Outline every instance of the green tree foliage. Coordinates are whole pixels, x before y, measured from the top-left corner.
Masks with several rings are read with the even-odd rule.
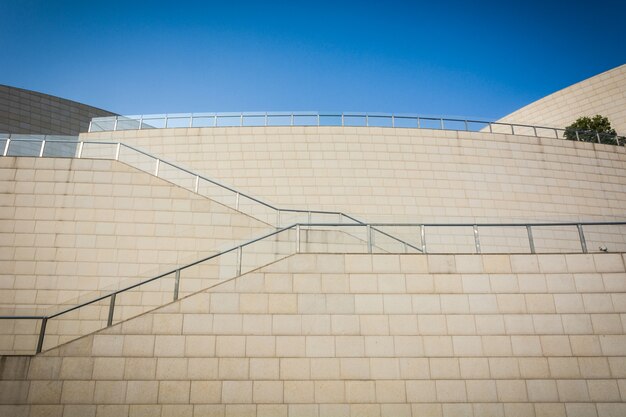
[[[611,124],[608,118],[601,115],[596,115],[592,117],[580,117],[573,123],[565,128],[564,138],[571,140],[578,140],[588,142],[598,142],[608,144],[617,144],[617,137],[616,132],[611,126]],[[624,144],[621,140],[619,144]]]

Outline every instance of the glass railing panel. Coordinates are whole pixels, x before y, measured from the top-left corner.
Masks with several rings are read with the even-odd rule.
[[[46,328],[46,332],[43,345],[43,350],[47,350],[69,341],[107,327],[107,323],[110,301],[108,297],[104,299],[81,307],[48,320]]]
[[[83,142],[81,154],[81,158],[106,159],[115,159],[117,144],[113,143],[86,142]]]
[[[348,126],[359,127],[366,126],[366,120],[365,115],[346,115],[348,114],[344,115],[344,126]]]
[[[192,191],[195,190],[196,179],[196,175],[192,174],[177,167],[167,162],[161,161],[159,165],[158,177]]]
[[[43,157],[76,157],[78,148],[78,143],[74,141],[47,140],[44,148]]]
[[[340,226],[335,227],[319,225],[320,226],[300,226],[300,252],[319,253],[367,253],[368,249],[367,238],[367,229],[366,225]]]
[[[489,131],[489,123],[487,122],[473,121],[468,121],[468,129],[469,131],[480,132],[480,131],[487,132]]]
[[[441,130],[442,128],[442,120],[437,118],[419,118],[419,124],[420,128],[425,129],[430,129]]]
[[[451,130],[464,131],[469,129],[465,121],[461,120],[449,120],[444,119],[444,128],[448,130]]]
[[[91,122],[90,128],[90,132],[109,131],[113,131],[115,127],[116,116],[106,117],[93,118]]]
[[[265,114],[247,114],[249,115],[244,115],[243,120],[243,126],[249,126],[254,127],[265,126],[266,120]]]
[[[180,270],[179,291],[179,299],[191,294],[208,288],[222,281],[236,277],[238,270],[238,252],[236,249],[195,264]]]
[[[194,116],[193,119],[192,123],[192,127],[196,128],[205,127],[212,127],[216,126],[216,116],[212,115],[213,116]]]
[[[626,225],[583,225],[583,231],[588,252],[609,252],[613,253],[618,252],[626,252]]]
[[[531,253],[527,230],[525,226],[479,226],[478,229],[481,253]]]
[[[220,127],[237,127],[241,126],[242,120],[242,118],[240,114],[236,114],[238,115],[218,115],[217,120],[217,126]]]
[[[268,114],[268,126],[289,126],[292,124],[291,121],[291,116],[287,114]]]
[[[113,324],[126,320],[169,303],[173,301],[174,297],[175,281],[175,273],[171,273],[165,276],[119,293],[116,296],[113,318]]]
[[[242,247],[241,262],[241,273],[243,274],[279,260],[296,252],[296,230],[293,228],[275,234]]]
[[[38,157],[40,153],[42,144],[42,140],[20,140],[14,137],[18,135],[12,135],[7,152],[6,156],[17,156]]]
[[[373,127],[393,127],[392,124],[392,119],[390,115],[368,115],[368,126]]]
[[[500,123],[495,122],[491,123],[491,131],[492,133],[505,134],[510,134],[512,133],[512,129],[511,125]]]
[[[298,115],[294,115],[294,120],[293,122],[295,126],[317,126],[318,124],[318,119],[317,115],[296,114]]]
[[[167,127],[170,128],[187,128],[191,126],[191,116],[189,115],[182,115],[178,116],[174,115],[168,115],[167,122]]]
[[[235,200],[234,204],[230,206],[248,215],[266,223],[273,225],[278,225],[278,214],[277,210],[262,204],[250,198],[240,194],[237,203],[237,199],[236,195],[234,196]],[[281,223],[286,223],[281,220]]]
[[[119,153],[118,160],[131,166],[148,173],[154,175],[156,171],[156,158],[150,156],[131,148],[121,145],[119,149]],[[159,171],[161,167],[159,162]]]
[[[116,130],[120,131],[125,130],[135,130],[139,129],[141,121],[141,116],[119,116],[117,122]]]
[[[394,126],[397,128],[416,128],[418,127],[417,122],[417,117],[409,116],[395,116],[394,119]]]
[[[342,126],[342,122],[341,115],[339,114],[337,115],[320,115],[320,126]]]
[[[577,227],[574,225],[567,225],[565,226],[532,226],[532,232],[536,253],[581,253],[581,246]]]
[[[409,225],[389,226],[385,225],[373,225],[374,239],[374,244],[387,252],[400,253],[421,253],[422,244],[421,239],[421,229],[419,226]]]
[[[473,226],[425,226],[425,238],[427,253],[476,253],[476,249]]]

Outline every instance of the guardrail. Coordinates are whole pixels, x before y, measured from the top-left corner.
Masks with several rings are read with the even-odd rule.
[[[507,123],[494,121],[398,114],[373,113],[293,112],[245,112],[239,113],[224,112],[220,113],[187,113],[117,116],[92,118],[87,132],[135,130],[166,128],[230,127],[289,126],[335,126],[409,128],[498,133],[527,136],[566,139],[566,129],[534,125]],[[568,128],[572,140],[602,143],[623,146],[626,142],[626,138],[599,132],[584,130],[576,131]]]
[[[68,307],[49,315],[0,316],[0,320],[34,320],[40,322],[35,352],[40,353],[43,349],[47,326],[51,320],[93,305],[108,299],[106,320],[101,320],[104,327],[113,326],[116,309],[116,301],[125,294],[133,290],[167,278],[173,281],[170,300],[177,301],[182,293],[189,295],[195,291],[180,291],[185,279],[193,280],[198,278],[197,273],[205,270],[195,268],[210,265],[219,265],[228,255],[233,263],[224,263],[232,266],[225,275],[221,275],[219,282],[242,275],[269,263],[300,253],[338,253],[339,247],[310,238],[313,232],[327,234],[349,228],[359,228],[364,239],[354,240],[340,248],[348,249],[340,253],[502,253],[503,248],[500,242],[503,236],[513,243],[513,253],[584,253],[609,251],[607,245],[615,245],[609,249],[613,252],[626,252],[626,222],[583,222],[579,223],[514,223],[498,224],[494,223],[426,224],[413,223],[331,224],[298,223],[282,228],[226,250],[143,281],[102,295],[77,305]],[[414,236],[419,250],[406,245],[398,246],[398,240],[384,241],[389,235],[381,229],[405,229],[406,234]],[[454,233],[446,235],[457,239],[455,243],[443,243],[449,249],[441,251],[435,248],[442,243],[428,243],[432,238],[445,237],[445,233],[427,234],[428,229],[452,229]],[[128,319],[160,306],[153,305],[137,314],[119,317],[117,322]],[[244,262],[249,255],[253,261],[257,260],[262,254],[266,262],[260,265],[256,262],[248,265]],[[460,234],[458,229],[465,229],[467,237]],[[451,248],[459,244],[460,251]],[[468,247],[467,236],[471,241]],[[196,291],[201,291],[207,288],[200,288]],[[270,244],[269,248],[261,245]],[[602,244],[595,249],[598,242]]]

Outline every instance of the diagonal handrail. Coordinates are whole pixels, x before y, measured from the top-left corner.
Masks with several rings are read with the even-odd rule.
[[[40,147],[36,151],[38,157],[50,157],[59,156],[84,158],[85,145],[102,145],[115,146],[115,152],[113,158],[97,158],[101,159],[113,159],[119,162],[122,148],[126,149],[155,160],[154,169],[148,171],[140,165],[124,162],[135,168],[152,174],[162,179],[168,180],[159,176],[162,164],[167,165],[194,178],[194,185],[193,189],[180,184],[173,183],[196,193],[199,193],[199,185],[201,180],[214,185],[233,194],[235,198],[234,210],[240,211],[240,202],[243,197],[275,212],[276,220],[276,228],[281,226],[281,213],[287,213],[306,214],[308,223],[312,222],[312,215],[335,216],[364,226],[365,222],[345,213],[337,211],[309,210],[286,208],[280,208],[207,177],[196,173],[171,162],[166,161],[140,149],[120,142],[100,141],[84,141],[60,139],[56,136],[52,136],[53,140],[48,140],[46,135],[40,138],[34,137],[12,139],[9,134],[7,138],[0,138],[6,140],[2,156],[11,156],[9,151],[11,142],[23,143],[34,142],[40,142]],[[45,155],[47,142],[57,144],[62,143],[76,145],[77,149],[71,154],[72,150],[64,155]],[[421,249],[384,232],[376,230],[399,242],[417,250]]]
[[[626,221],[596,221],[594,222],[564,222],[522,223],[387,223],[358,224],[297,223],[281,228],[225,250],[219,253],[208,256],[148,279],[94,298],[77,305],[68,307],[49,315],[0,316],[0,319],[15,319],[22,320],[29,319],[42,320],[36,350],[39,354],[42,350],[48,320],[109,298],[110,300],[107,326],[111,326],[113,321],[113,314],[117,295],[174,274],[176,279],[173,297],[173,302],[179,298],[179,285],[182,271],[208,261],[233,252],[237,252],[237,261],[236,276],[242,275],[242,254],[245,247],[295,229],[295,250],[289,252],[275,261],[301,252],[301,228],[309,228],[322,227],[326,229],[334,227],[366,227],[367,233],[366,243],[367,247],[366,253],[373,253],[373,240],[372,231],[374,226],[383,227],[419,227],[423,246],[421,253],[426,253],[424,232],[426,227],[472,227],[475,241],[475,254],[482,253],[479,236],[479,228],[485,227],[490,228],[500,227],[507,228],[525,228],[527,232],[529,254],[537,253],[532,232],[533,228],[548,227],[575,227],[580,246],[580,253],[589,253],[583,227],[588,226],[626,226]],[[606,249],[601,247],[600,251],[605,253]],[[621,236],[625,235],[617,233]]]

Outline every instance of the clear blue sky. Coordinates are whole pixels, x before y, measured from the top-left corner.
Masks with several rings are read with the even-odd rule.
[[[626,4],[623,0],[571,1],[476,2],[466,1],[307,2],[171,1],[167,2],[18,0],[0,0],[0,83],[60,96],[123,114],[222,111],[324,110],[412,113],[431,115],[498,117],[557,90],[626,62]]]

